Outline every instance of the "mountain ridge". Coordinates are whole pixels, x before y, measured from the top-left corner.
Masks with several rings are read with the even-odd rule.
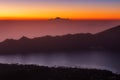
[[[60,51],[64,52],[69,51],[67,52],[76,51],[80,51],[93,50],[91,49],[96,50],[96,49],[99,50],[107,50],[120,51],[120,25],[109,29],[96,34],[85,33],[71,34],[64,35],[60,36],[50,36],[38,37],[31,39],[24,36],[18,40],[11,39],[7,39],[4,41],[0,43],[0,54],[3,53],[32,53],[49,52],[62,52]]]

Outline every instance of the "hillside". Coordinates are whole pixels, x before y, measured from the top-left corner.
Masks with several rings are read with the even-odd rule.
[[[112,28],[101,32],[93,35],[93,34],[88,33],[84,34],[81,33],[77,34],[69,34],[61,36],[53,36],[55,37],[49,36],[39,37],[31,39],[28,38],[23,36],[21,39],[17,40],[10,39],[6,39],[6,40],[0,43],[0,54],[15,53],[32,53],[49,52],[64,52],[79,51],[96,50],[107,50],[120,51],[120,26],[117,26]]]
[[[8,64],[10,65],[6,64],[0,64],[0,79],[3,80],[119,80],[120,78],[120,76],[109,71],[105,70],[88,69],[73,68],[61,67],[50,67],[44,66],[28,65],[24,65]]]

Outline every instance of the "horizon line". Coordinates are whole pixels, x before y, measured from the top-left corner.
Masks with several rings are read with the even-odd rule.
[[[65,17],[57,16],[55,17],[47,17],[49,18],[45,17],[0,17],[0,20],[52,20],[57,19],[61,19],[65,20],[63,19],[70,20],[120,20],[120,18],[102,18],[104,17],[100,18],[93,18],[95,17],[91,18],[81,18],[69,17]]]
[[[56,18],[57,17],[53,18],[8,18],[2,19],[4,18],[0,19],[0,21],[9,20],[7,21],[12,20],[10,21],[14,20],[12,21],[16,20],[14,21],[24,20],[22,21],[26,20],[30,21],[29,20],[31,21],[32,20],[55,20]],[[84,18],[86,19],[80,18],[64,18],[60,17],[60,19],[65,20],[120,20],[119,18]]]

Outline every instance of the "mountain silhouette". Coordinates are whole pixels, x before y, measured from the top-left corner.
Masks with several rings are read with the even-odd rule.
[[[115,27],[114,27],[110,29],[103,31],[99,33],[95,34],[97,43],[97,45],[99,45],[106,49],[111,50],[120,50],[120,25]]]
[[[84,33],[86,34],[81,33],[75,34],[70,34],[59,36],[53,36],[55,37],[49,36],[39,37],[31,39],[28,38],[24,36],[18,40],[8,39],[7,39],[4,41],[0,43],[0,52],[1,52],[0,54],[6,54],[11,53],[15,54],[22,53],[32,53],[49,52],[66,52],[79,51],[96,50],[105,50],[120,51],[120,26],[115,26],[117,27],[114,27],[110,29],[100,32],[96,34]]]
[[[120,75],[107,70],[89,69],[82,68],[78,68],[62,67],[51,67],[45,66],[29,65],[22,65],[18,64],[20,65],[14,64],[0,64],[0,79],[3,80],[120,80]]]
[[[30,40],[30,39],[24,36],[19,39],[20,40],[25,41],[26,40]]]
[[[109,36],[107,35],[112,36],[116,36],[114,35],[118,36],[116,35],[120,36],[118,35],[120,32],[120,25],[117,26],[104,31],[98,33],[95,35],[105,35]]]
[[[71,20],[67,18],[55,17],[57,18],[49,19],[51,21],[67,21]]]

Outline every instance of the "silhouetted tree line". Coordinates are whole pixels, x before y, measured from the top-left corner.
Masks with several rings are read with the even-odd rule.
[[[17,40],[10,39],[6,39],[6,40],[0,43],[0,54],[15,53],[32,53],[49,52],[63,52],[67,51],[67,52],[87,50],[107,50],[116,51],[120,51],[120,26],[115,26],[117,27],[112,28],[96,34],[92,34],[88,33],[84,34],[69,34],[61,36],[57,36],[51,37],[53,36],[47,36],[41,37],[30,39],[26,37],[22,37],[21,39]]]
[[[75,68],[59,67],[52,67],[42,66],[30,65],[26,65],[10,64],[0,64],[0,80],[120,80],[120,75],[112,73],[113,72],[105,70],[89,69],[85,69]]]

